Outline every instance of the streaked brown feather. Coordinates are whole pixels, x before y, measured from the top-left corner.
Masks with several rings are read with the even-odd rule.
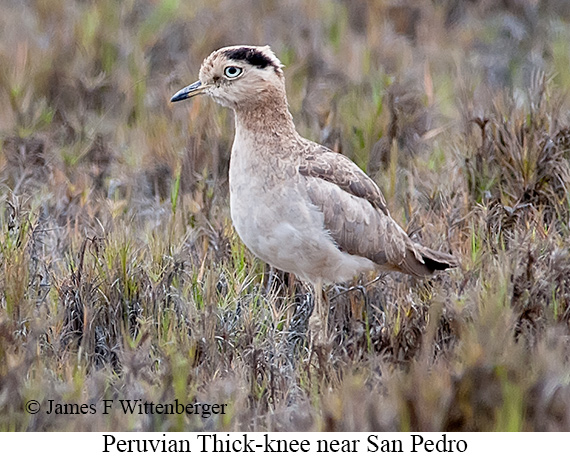
[[[298,171],[303,175],[316,177],[332,183],[336,185],[345,191],[357,197],[365,199],[389,217],[389,214],[384,197],[375,182],[371,179],[349,159],[341,154],[332,151],[315,143],[313,149],[305,155]]]
[[[390,216],[384,197],[375,182],[346,157],[315,143],[309,143],[307,154],[302,157],[299,169],[300,174],[305,177],[307,192],[311,202],[323,212],[325,227],[339,248],[347,253],[368,258],[384,269],[400,271],[417,276],[427,276],[435,270],[448,268],[457,265],[451,255],[431,250],[412,241]]]

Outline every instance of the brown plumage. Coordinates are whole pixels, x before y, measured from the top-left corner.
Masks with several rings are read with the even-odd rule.
[[[456,266],[453,256],[424,247],[412,241],[390,216],[384,197],[375,182],[351,161],[343,156],[315,143],[309,143],[310,152],[305,153],[298,171],[307,178],[308,193],[312,203],[324,213],[325,226],[340,249],[350,254],[366,257],[385,269],[407,273],[416,276],[428,276],[436,270],[441,270]]]
[[[251,251],[266,262],[312,283],[317,291],[317,315],[326,320],[326,310],[320,308],[320,289],[323,282],[336,282],[346,280],[361,272],[375,269],[402,272],[422,277],[457,264],[451,255],[431,250],[413,242],[391,217],[382,194],[375,182],[348,158],[300,136],[296,130],[287,103],[282,65],[269,47],[233,46],[213,52],[202,64],[199,81],[180,90],[172,97],[172,101],[183,100],[203,92],[222,105],[232,108],[235,114],[236,133],[230,161],[230,204],[232,220],[237,232]]]

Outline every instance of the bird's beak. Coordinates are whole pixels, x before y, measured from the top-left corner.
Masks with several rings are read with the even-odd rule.
[[[187,99],[204,92],[209,86],[207,85],[203,85],[199,80],[188,86],[187,86],[175,93],[172,97],[170,101],[173,102],[181,101]]]

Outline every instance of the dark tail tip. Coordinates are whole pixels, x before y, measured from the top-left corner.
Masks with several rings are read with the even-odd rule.
[[[432,271],[441,270],[457,267],[458,263],[455,257],[450,254],[444,253],[439,251],[435,251],[426,247],[422,247],[421,255],[423,260],[426,267]]]
[[[449,269],[457,266],[456,262],[452,259],[448,259],[444,260],[440,259],[436,259],[423,255],[422,257],[427,268],[432,271]]]

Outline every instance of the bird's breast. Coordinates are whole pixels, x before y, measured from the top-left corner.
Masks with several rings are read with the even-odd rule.
[[[247,246],[256,254],[265,259],[264,251],[272,249],[274,244],[281,242],[288,237],[293,236],[294,227],[308,224],[308,217],[306,205],[300,194],[301,191],[293,162],[286,163],[268,158],[259,157],[255,158],[255,152],[247,154],[232,154],[229,177],[230,183],[230,205],[232,221],[238,233]]]

